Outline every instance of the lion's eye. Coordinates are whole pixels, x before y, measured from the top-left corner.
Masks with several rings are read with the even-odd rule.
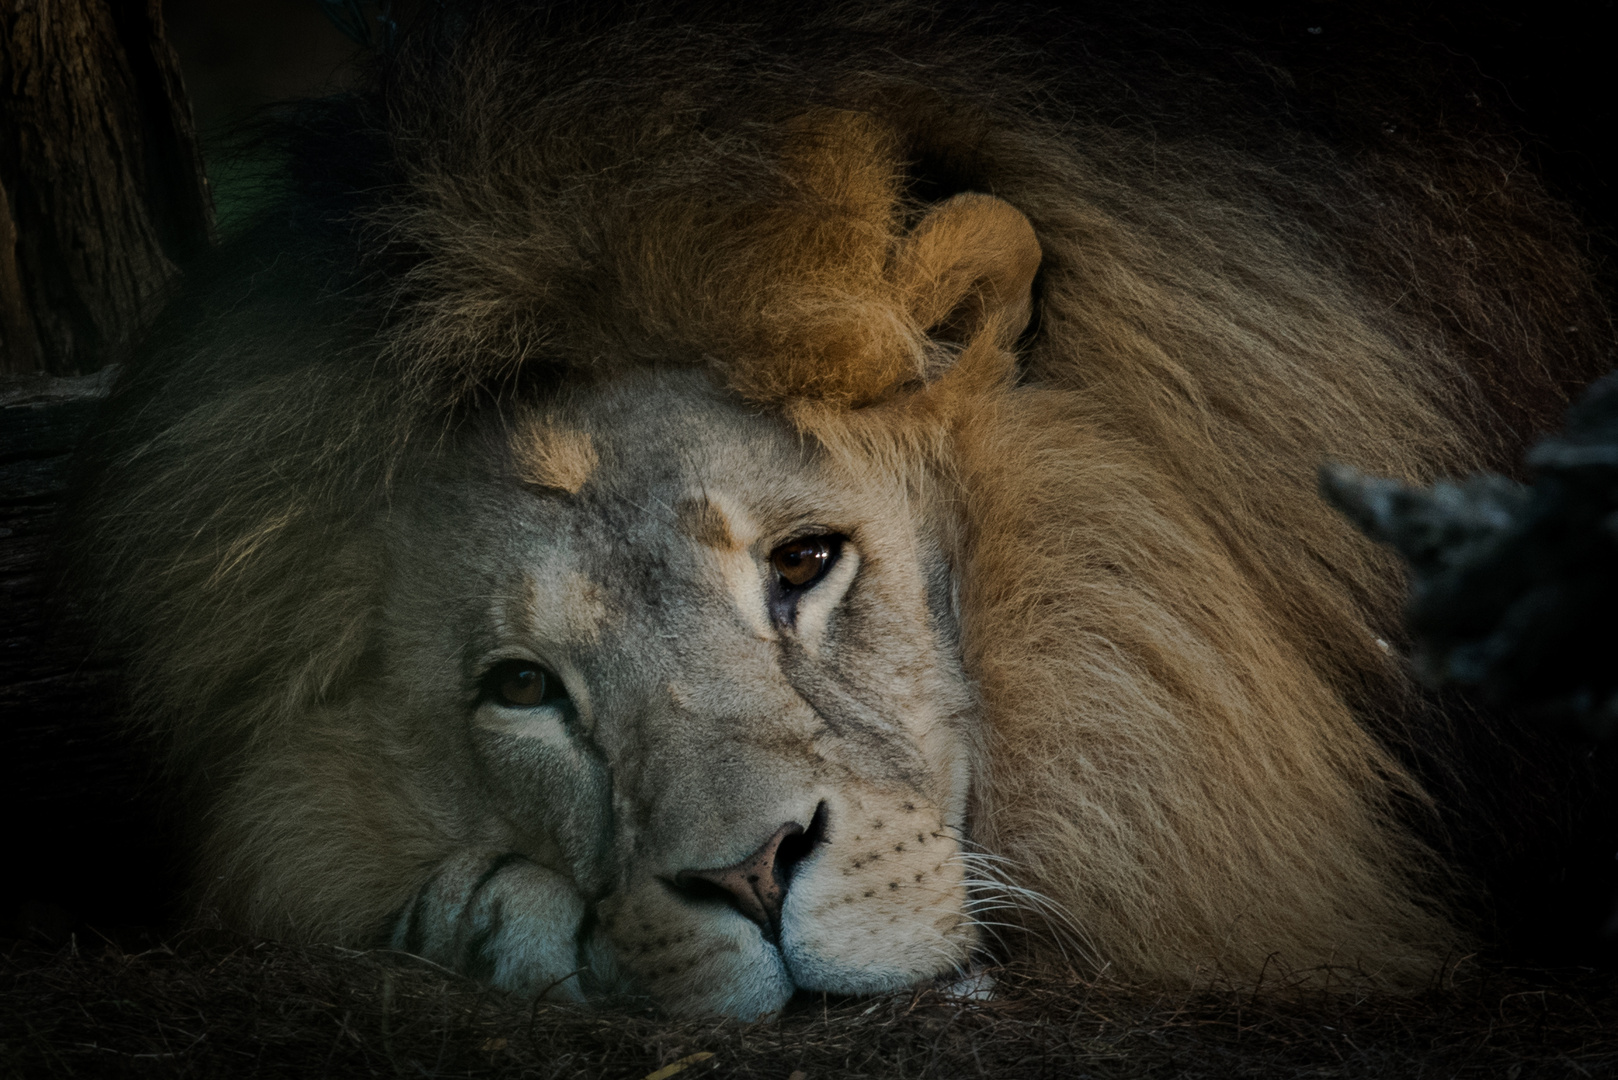
[[[839,538],[822,535],[794,539],[774,549],[770,557],[771,564],[784,583],[793,588],[805,588],[822,577],[836,557]]]
[[[531,708],[565,699],[566,693],[561,680],[553,673],[530,661],[510,660],[497,664],[486,673],[482,681],[482,698],[510,708]]]

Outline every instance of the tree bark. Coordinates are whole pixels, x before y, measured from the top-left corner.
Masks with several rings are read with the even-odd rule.
[[[0,933],[21,932],[36,910],[74,913],[66,919],[121,919],[125,897],[155,896],[134,919],[151,922],[163,908],[166,831],[156,819],[140,746],[116,723],[120,684],[114,661],[92,656],[88,626],[54,594],[57,522],[78,437],[95,416],[106,379],[82,375],[111,363],[161,306],[180,268],[212,242],[212,207],[178,61],[165,36],[160,0],[0,0],[0,813],[31,824],[13,847],[13,880],[0,890]]]
[[[166,41],[160,0],[0,0],[0,373],[46,372],[62,376],[93,371],[111,360],[161,305],[178,268],[212,242],[212,206],[177,58]]]

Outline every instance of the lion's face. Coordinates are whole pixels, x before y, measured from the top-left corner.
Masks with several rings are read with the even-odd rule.
[[[534,937],[575,942],[584,990],[644,992],[675,1008],[753,1015],[780,1007],[797,988],[854,993],[896,988],[946,973],[967,960],[976,942],[960,855],[973,701],[959,664],[945,555],[905,483],[876,471],[854,476],[779,419],[744,408],[698,374],[651,374],[507,420],[401,513],[393,544],[397,584],[387,609],[384,688],[404,739],[429,742],[455,770],[447,828],[468,844],[518,854],[546,871],[561,900],[523,904]],[[568,969],[514,980],[542,989]]]

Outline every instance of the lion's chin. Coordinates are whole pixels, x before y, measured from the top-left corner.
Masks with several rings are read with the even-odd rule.
[[[749,1021],[780,1012],[798,991],[864,996],[898,992],[918,986],[944,983],[958,976],[972,951],[962,943],[937,938],[888,955],[868,957],[864,963],[809,947],[809,939],[825,937],[829,929],[783,922],[781,946],[771,943],[751,921],[733,912],[712,912],[705,926],[660,927],[656,941],[670,943],[662,949],[649,950],[593,932],[582,957],[589,971],[587,995],[651,1000],[659,1010],[674,1016],[720,1016]],[[668,962],[677,944],[684,946],[684,963]],[[647,962],[653,952],[660,958]]]
[[[856,954],[846,944],[874,929],[895,929],[887,919],[860,919],[857,913],[838,926],[813,925],[783,926],[781,952],[796,987],[807,991],[860,996],[892,993],[952,978],[965,967],[973,951],[976,936],[939,934],[931,928],[911,927],[908,934],[893,933],[887,940],[878,939]]]
[[[784,953],[758,936],[749,947],[726,952],[700,974],[692,973],[677,979],[636,979],[624,971],[608,946],[587,950],[593,991],[611,997],[645,1000],[648,996],[660,1011],[672,1016],[720,1016],[750,1022],[781,1012],[798,991],[853,996],[870,996],[904,991],[918,986],[951,984],[958,979],[959,966],[951,964],[929,972],[904,972],[890,968],[849,970],[799,950]]]
[[[652,1001],[660,1011],[673,1016],[721,1016],[749,1022],[780,1012],[800,987],[795,983],[780,952],[755,932],[749,941],[745,932],[720,935],[707,961],[691,969],[678,972],[636,970],[632,958],[625,964],[624,950],[596,933],[585,947],[583,956],[589,973],[589,996]]]
[[[658,1006],[670,1015],[715,1015],[746,1021],[755,1020],[781,1012],[798,989],[779,952],[760,940],[758,947],[737,958],[709,985],[689,985],[684,992],[673,995],[658,994]]]

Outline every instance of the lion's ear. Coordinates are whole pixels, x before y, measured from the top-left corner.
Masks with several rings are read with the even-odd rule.
[[[898,248],[893,265],[894,279],[907,301],[912,319],[933,338],[965,344],[990,331],[999,347],[1008,347],[1027,325],[1031,312],[1031,288],[1042,254],[1035,232],[1026,217],[1008,202],[985,194],[964,192],[941,203],[928,213]]]

